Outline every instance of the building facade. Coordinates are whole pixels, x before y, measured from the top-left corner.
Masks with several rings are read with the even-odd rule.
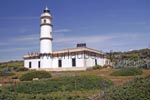
[[[42,14],[41,13],[40,35],[40,53],[28,54],[24,56],[24,67],[31,69],[41,70],[54,71],[60,71],[85,70],[89,69],[96,65],[100,65],[103,66],[109,64],[109,60],[105,58],[103,53],[99,51],[89,48],[86,47],[86,44],[78,44],[76,48],[67,49],[56,51],[52,51],[52,43],[53,39],[52,36],[52,26],[53,28],[52,21],[52,17],[50,13],[50,11],[46,6],[46,8]]]

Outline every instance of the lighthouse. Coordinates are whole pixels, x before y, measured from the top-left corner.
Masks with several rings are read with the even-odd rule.
[[[102,65],[100,66],[108,65],[109,63],[109,59],[106,59],[104,55],[101,51],[95,50],[91,48],[86,47],[86,45],[85,43],[81,43],[77,44],[77,47],[73,48],[66,48],[62,50],[53,51],[52,48],[52,40],[53,42],[52,31],[53,26],[52,23],[52,17],[49,9],[46,7],[43,11],[40,17],[40,38],[39,36],[40,44],[40,52],[38,53],[28,54],[24,55],[24,67],[30,69],[40,70],[51,71],[78,71],[91,69],[93,66]]]
[[[50,13],[50,10],[46,7],[42,14],[41,15],[40,20],[41,18],[40,31],[40,56],[41,54],[40,59],[40,67],[43,68],[48,68],[52,67],[52,39],[53,41],[52,34],[52,25],[53,27],[52,22],[52,17]]]

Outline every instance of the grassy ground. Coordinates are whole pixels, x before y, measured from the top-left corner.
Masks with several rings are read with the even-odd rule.
[[[60,99],[62,100],[66,100],[66,99],[62,99],[64,97],[69,97],[67,96],[72,97],[77,97],[75,96],[82,97],[89,97],[93,98],[97,96],[97,94],[98,96],[101,91],[99,90],[87,90],[85,91],[74,91],[70,92],[66,91],[62,92],[62,91],[57,92],[53,92],[46,94],[45,95],[45,96],[56,97],[63,97]],[[30,94],[27,94],[19,93],[20,96],[30,96]],[[37,96],[43,96],[43,94],[37,94]],[[86,100],[88,99],[83,99],[79,98],[78,100]],[[73,99],[67,99],[67,100],[71,100]],[[76,100],[74,98],[73,100]],[[58,100],[57,98],[56,100]]]
[[[0,63],[0,67],[9,66],[13,66],[22,67],[23,65],[23,61],[9,61],[11,62],[6,62]]]
[[[96,70],[85,71],[75,72],[53,72],[52,74],[53,78],[63,77],[66,76],[75,76],[80,75],[78,76],[83,75],[95,75],[104,77],[109,79],[113,81],[116,85],[120,85],[128,81],[129,81],[134,78],[139,77],[143,77],[149,75],[150,75],[150,70],[143,70],[143,74],[142,75],[134,76],[112,76],[109,74],[119,69],[115,69],[107,68],[106,69]]]
[[[37,98],[32,100],[41,100],[41,97],[45,98],[45,95],[47,98],[50,97],[55,97],[59,99],[53,99],[56,100],[88,100],[84,98],[91,97],[89,98],[97,98],[102,92],[103,94],[103,90],[99,89],[95,88],[97,89],[81,90],[65,91],[67,90],[61,91],[54,91],[50,93],[44,94],[32,94],[18,93],[18,96],[21,98],[27,98],[25,99],[18,99],[21,100],[29,100],[34,97],[36,97]],[[112,76],[109,74],[116,71],[119,69],[104,68],[106,69],[96,70],[83,71],[73,72],[51,72],[52,76],[52,79],[56,79],[61,77],[76,76],[82,76],[93,75],[100,76],[106,78],[110,80],[116,85],[122,85],[122,84],[127,82],[137,77],[143,77],[149,75],[150,75],[150,70],[143,70],[143,74],[142,75],[132,76]],[[22,82],[17,79],[11,79],[14,77],[18,77],[18,78],[23,74],[29,71],[24,71],[26,72],[13,72],[16,74],[12,76],[2,77],[0,77],[0,87],[2,83],[3,86],[6,86],[14,84],[16,86],[17,86],[16,83],[18,83]],[[71,97],[75,99],[61,99],[66,97]],[[17,92],[17,88],[15,88],[16,93]],[[46,100],[50,100],[48,99],[46,99]],[[92,99],[94,100],[96,99]]]
[[[132,79],[136,77],[143,77],[149,75],[150,75],[150,70],[143,70],[143,74],[142,75],[134,76],[112,76],[109,74],[119,69],[115,69],[107,68],[106,69],[96,70],[83,71],[75,72],[51,72],[52,74],[52,78],[56,78],[68,76],[77,76],[88,75],[92,75],[101,76],[109,79],[113,81],[115,83],[113,84],[120,85],[126,82],[131,80]],[[26,72],[15,72],[15,75],[6,77],[0,77],[0,84],[6,85],[10,83],[12,83],[15,81],[11,78],[15,77],[19,77]],[[16,80],[14,80],[18,82],[20,81]]]

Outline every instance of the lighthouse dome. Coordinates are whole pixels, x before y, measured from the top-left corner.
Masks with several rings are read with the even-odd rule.
[[[41,17],[51,17],[50,10],[49,11],[48,7],[46,7],[41,15]]]

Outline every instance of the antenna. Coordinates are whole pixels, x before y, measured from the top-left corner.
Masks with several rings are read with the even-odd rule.
[[[44,3],[45,7],[48,7],[48,0],[43,0],[43,5]]]

